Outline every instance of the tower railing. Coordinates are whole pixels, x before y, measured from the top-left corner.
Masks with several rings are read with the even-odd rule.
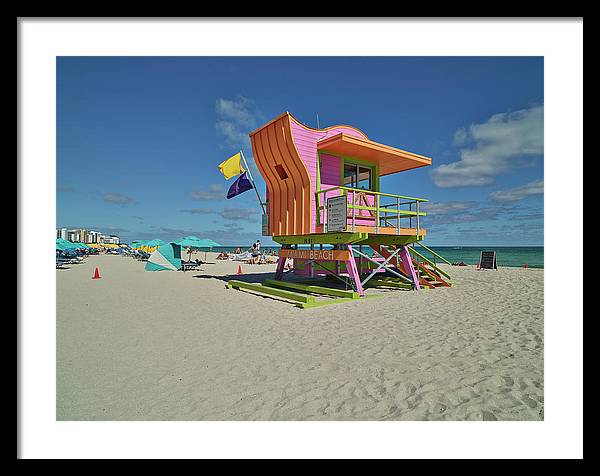
[[[395,234],[399,235],[405,233],[407,228],[416,230],[415,235],[420,236],[421,222],[420,218],[426,216],[425,212],[421,211],[420,204],[428,201],[427,199],[354,188],[342,186],[330,187],[316,192],[316,210],[317,226],[322,225],[324,232],[328,232],[327,199],[342,195],[346,196],[347,214],[346,231],[354,232],[359,226],[372,227],[377,234],[384,226],[388,234],[391,229],[395,229]]]

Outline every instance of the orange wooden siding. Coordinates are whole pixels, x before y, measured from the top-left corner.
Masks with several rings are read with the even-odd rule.
[[[283,115],[251,134],[252,148],[256,164],[266,183],[269,199],[269,235],[292,235],[307,234],[311,232],[311,196],[313,190],[308,172],[298,153],[292,137],[289,115]],[[281,166],[289,177],[283,180],[277,171],[276,166]]]

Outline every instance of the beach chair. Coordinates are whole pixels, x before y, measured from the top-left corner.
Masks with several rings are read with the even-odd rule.
[[[182,261],[181,264],[181,271],[186,271],[195,270],[193,271],[201,270],[200,266],[205,263],[202,261],[197,259],[193,261]]]

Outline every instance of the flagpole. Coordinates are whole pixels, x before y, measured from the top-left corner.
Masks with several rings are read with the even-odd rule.
[[[240,153],[245,166],[248,173],[248,176],[255,190],[260,205],[263,212],[263,214],[267,214],[257,188],[253,178],[249,167],[242,150],[240,150]]]

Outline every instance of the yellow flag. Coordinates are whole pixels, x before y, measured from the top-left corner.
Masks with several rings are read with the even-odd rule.
[[[238,153],[221,163],[218,167],[219,169],[226,179],[230,179],[232,177],[240,174],[245,171],[240,163],[241,155],[238,151]]]

